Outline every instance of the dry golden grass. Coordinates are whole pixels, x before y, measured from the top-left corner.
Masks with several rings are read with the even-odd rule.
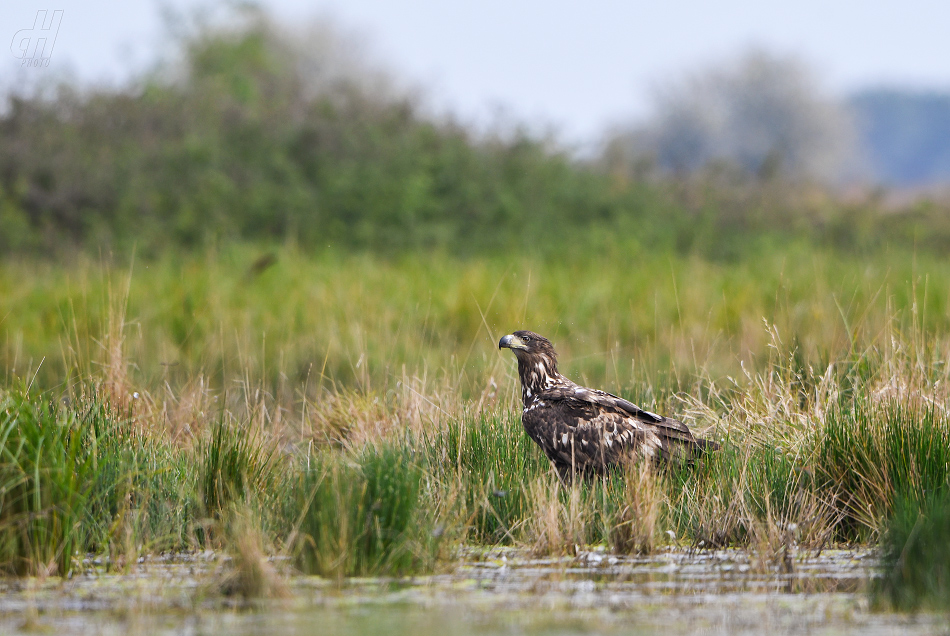
[[[587,527],[591,510],[581,502],[582,485],[578,482],[568,485],[562,484],[552,471],[549,475],[540,476],[528,485],[528,492],[530,504],[529,513],[525,522],[525,530],[524,539],[537,556],[574,554],[578,546],[587,545]]]
[[[663,476],[645,460],[624,466],[623,477],[624,481],[622,506],[619,512],[610,522],[610,547],[616,552],[624,554],[650,554],[657,549],[662,531],[661,524],[667,500],[667,488],[663,482]]]
[[[239,596],[246,599],[275,598],[284,598],[289,596],[289,590],[285,578],[272,563],[271,557],[277,552],[273,545],[268,545],[267,536],[261,531],[261,519],[250,507],[240,505],[231,508],[226,520],[227,549],[231,557],[229,565],[219,576],[217,584],[223,594]]]

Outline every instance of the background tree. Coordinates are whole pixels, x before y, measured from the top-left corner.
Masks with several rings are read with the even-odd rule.
[[[726,163],[746,173],[764,178],[780,177],[831,182],[839,180],[850,166],[854,139],[853,124],[846,108],[823,94],[812,72],[800,61],[755,50],[732,62],[707,69],[661,85],[655,93],[651,116],[643,123],[618,132],[610,141],[609,154],[634,166],[652,165],[662,172],[680,175],[694,173],[714,163]]]

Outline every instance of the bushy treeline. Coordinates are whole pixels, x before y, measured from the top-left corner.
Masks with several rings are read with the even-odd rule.
[[[580,168],[545,142],[520,133],[477,140],[458,124],[426,115],[409,91],[383,90],[362,78],[339,73],[315,84],[313,67],[302,64],[309,52],[265,19],[258,18],[235,29],[207,29],[184,41],[181,66],[142,79],[135,87],[87,92],[61,87],[53,99],[12,97],[0,124],[0,242],[5,249],[33,249],[68,244],[96,245],[137,243],[140,249],[177,245],[189,246],[234,237],[291,240],[306,246],[337,245],[388,248],[521,243],[529,232],[616,214],[617,203],[600,176]]]
[[[714,170],[685,182],[650,182],[608,149],[601,160],[580,162],[553,141],[519,130],[478,135],[449,118],[431,115],[411,91],[393,88],[385,75],[339,61],[347,54],[326,29],[300,37],[256,14],[236,26],[203,28],[180,40],[180,60],[118,89],[83,89],[64,85],[42,95],[9,95],[0,123],[0,251],[48,254],[59,248],[151,252],[177,246],[187,248],[235,238],[292,242],[309,249],[329,245],[391,251],[429,247],[459,251],[599,245],[603,239],[723,255],[748,244],[748,230],[763,234],[806,232],[850,246],[893,240],[891,228],[883,226],[873,201],[846,207],[823,192]],[[901,232],[946,246],[950,232],[943,209],[934,209],[909,224],[900,216]],[[911,230],[923,222],[926,232]]]

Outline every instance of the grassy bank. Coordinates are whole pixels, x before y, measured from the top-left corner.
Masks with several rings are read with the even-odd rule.
[[[891,251],[870,262],[804,245],[729,266],[697,258],[651,260],[617,247],[595,257],[463,259],[429,254],[396,259],[243,247],[115,267],[80,258],[70,268],[8,260],[0,268],[4,379],[0,407],[3,440],[0,550],[4,570],[19,573],[65,573],[90,552],[123,569],[142,554],[164,550],[225,549],[258,575],[236,585],[240,591],[272,590],[264,555],[287,554],[298,569],[330,576],[425,571],[443,567],[460,543],[525,545],[540,553],[572,553],[576,546],[601,544],[622,552],[650,551],[664,545],[751,546],[767,560],[783,561],[791,551],[878,540],[904,500],[947,490],[950,425],[945,409],[949,268],[937,258]],[[651,472],[635,465],[604,479],[562,487],[520,426],[515,364],[495,349],[498,335],[524,324],[553,337],[565,374],[680,417],[699,433],[723,441],[722,450],[695,466]]]

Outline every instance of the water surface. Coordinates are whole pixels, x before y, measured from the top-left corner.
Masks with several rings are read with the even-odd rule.
[[[460,563],[445,573],[408,579],[365,578],[333,581],[317,577],[289,576],[287,598],[249,602],[220,595],[220,582],[230,566],[226,559],[209,554],[144,559],[127,574],[107,574],[94,564],[69,580],[7,580],[0,583],[0,630],[4,633],[118,634],[335,635],[387,634],[412,636],[514,634],[545,636],[583,634],[907,634],[949,634],[947,619],[931,615],[909,616],[871,611],[865,591],[877,565],[873,555],[864,551],[825,551],[819,554],[778,554],[767,557],[740,550],[712,551],[673,550],[647,557],[618,557],[594,550],[572,557],[538,559],[515,549],[464,550]]]

